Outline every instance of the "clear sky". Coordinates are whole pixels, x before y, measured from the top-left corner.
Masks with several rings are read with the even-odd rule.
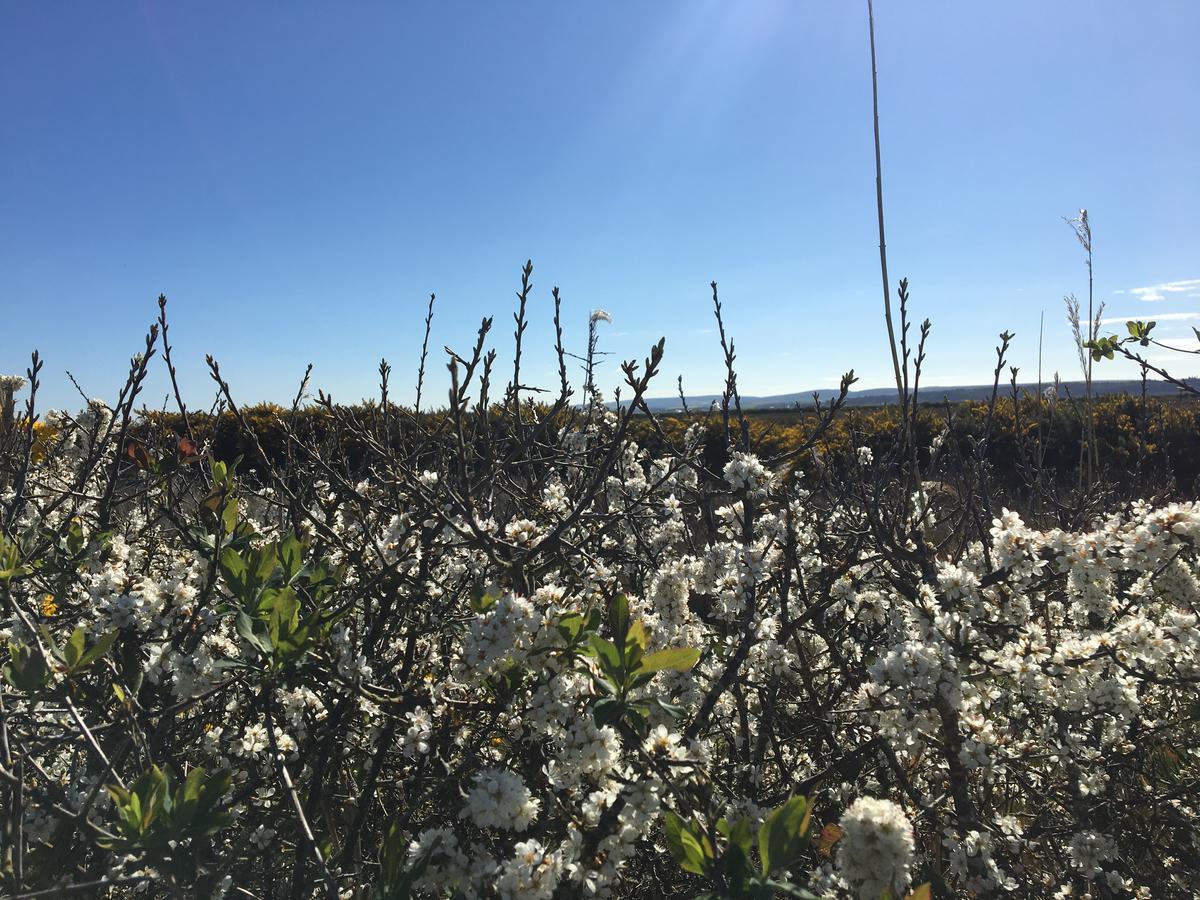
[[[658,395],[671,395],[678,373],[690,394],[719,391],[722,376],[707,282],[718,280],[747,395],[827,387],[853,366],[866,386],[884,386],[891,375],[880,311],[865,0],[680,0],[676,2],[446,2],[5,3],[0,9],[0,371],[23,371],[31,348],[42,350],[48,402],[75,406],[68,368],[92,395],[111,399],[165,291],[185,394],[195,404],[210,396],[203,354],[215,353],[241,400],[289,399],[307,361],[315,364],[314,383],[348,402],[373,393],[379,356],[393,362],[395,395],[411,398],[424,304],[436,291],[431,394],[445,396],[444,344],[466,348],[482,315],[494,314],[501,358],[511,344],[513,296],[525,258],[535,261],[528,367],[534,383],[553,385],[550,287],[561,286],[570,348],[582,352],[589,309],[607,308],[605,388],[615,383],[616,359],[639,356],[662,334],[668,348]],[[882,132],[891,275],[910,277],[915,313],[934,320],[927,384],[987,381],[997,332],[1016,331],[1014,361],[1035,376],[1039,313],[1046,314],[1045,370],[1076,374],[1061,296],[1087,293],[1082,255],[1062,217],[1088,206],[1095,231],[1097,292],[1114,317],[1160,318],[1163,337],[1184,340],[1200,322],[1200,52],[1200,4],[1192,0],[1012,0],[989,4],[939,0],[877,0]],[[167,384],[157,369],[145,399],[159,405]],[[1108,363],[1101,374],[1133,378],[1131,367]]]

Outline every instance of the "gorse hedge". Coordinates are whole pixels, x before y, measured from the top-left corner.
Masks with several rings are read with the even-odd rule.
[[[378,404],[242,409],[212,363],[226,411],[213,420],[181,409],[174,420],[135,410],[147,367],[161,351],[172,374],[164,308],[115,403],[38,417],[36,359],[26,409],[2,438],[0,775],[5,894],[279,898],[548,897],[1185,897],[1198,890],[1200,507],[1165,496],[1146,503],[1132,465],[1179,464],[1189,408],[1101,400],[1094,409],[1100,466],[1084,479],[1066,407],[996,400],[951,412],[922,408],[847,414],[838,401],[810,419],[770,426],[739,417],[731,351],[725,401],[713,420],[659,420],[641,405],[664,358],[661,342],[641,364],[625,363],[622,409],[571,392],[560,339],[561,382],[550,403],[531,405],[517,366],[497,399],[487,320],[470,352],[451,355],[449,407],[420,416],[387,401],[387,366]],[[527,267],[516,332],[523,332]]]
[[[1106,480],[1119,480],[1131,474],[1143,480],[1149,494],[1160,490],[1194,497],[1200,470],[1200,404],[1192,399],[1168,400],[1111,394],[1095,400],[1093,414],[1099,458]],[[995,476],[1008,486],[1018,487],[1027,472],[1041,468],[1044,479],[1063,484],[1078,484],[1084,437],[1084,411],[1067,399],[1037,399],[1024,394],[1016,401],[1007,395],[997,398],[986,449]],[[335,419],[319,406],[305,406],[292,410],[272,404],[258,404],[240,411],[254,438],[232,412],[189,415],[190,430],[215,459],[228,463],[243,460],[243,473],[257,473],[260,467],[255,440],[274,466],[288,465],[288,429],[315,443],[335,440],[351,472],[365,472],[371,453],[353,433],[339,432]],[[862,445],[883,453],[893,445],[901,422],[898,405],[849,409],[825,426],[818,411],[803,408],[747,414],[747,429],[756,452],[767,457],[785,455],[805,446],[817,435],[805,458],[811,464],[844,465]],[[720,469],[731,456],[718,409],[682,414],[640,415],[630,423],[630,431],[641,447],[656,455],[679,443],[690,428],[698,428],[703,456],[709,468]],[[913,434],[926,460],[932,441],[949,439],[966,453],[983,440],[988,417],[988,403],[968,400],[950,405],[918,405],[912,417]],[[387,433],[377,427],[382,413],[376,404],[360,404],[345,408],[349,416],[375,423],[375,440],[400,454],[417,437],[412,409],[390,406]],[[131,431],[143,443],[171,442],[189,433],[179,413],[147,411]],[[555,431],[571,425],[571,415],[561,412],[546,422]],[[422,413],[420,429],[435,432],[439,413]],[[501,406],[488,411],[496,427],[506,427]],[[452,435],[446,434],[447,445],[439,450],[427,446],[428,455],[453,451]],[[544,404],[530,407],[529,414],[543,419],[550,407]]]

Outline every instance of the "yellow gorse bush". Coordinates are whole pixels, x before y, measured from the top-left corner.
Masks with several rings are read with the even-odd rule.
[[[35,434],[31,451],[31,457],[34,462],[40,462],[44,459],[59,435],[59,431],[57,427],[43,420],[34,421],[33,429]]]
[[[1133,395],[1108,395],[1094,400],[1093,415],[1101,465],[1113,472],[1128,472],[1140,466],[1171,473],[1179,486],[1189,489],[1200,472],[1200,403],[1151,397],[1144,403]],[[1018,458],[1017,443],[1044,449],[1046,466],[1068,478],[1080,462],[1083,406],[1064,398],[1055,401],[1025,396],[1016,404],[1010,396],[999,396],[991,415],[990,459],[1000,477],[1009,478]],[[898,406],[849,407],[829,424],[812,447],[816,458],[828,461],[842,460],[862,445],[881,451],[894,443],[900,424]],[[335,434],[334,424],[325,409],[310,406],[294,412],[272,403],[243,408],[242,414],[273,463],[287,460],[286,428],[317,439]],[[700,425],[714,466],[724,466],[724,431],[719,411],[707,410],[687,416],[671,413],[658,415],[656,425],[644,416],[634,417],[630,432],[649,452],[661,452],[666,442],[679,447],[689,427]],[[751,449],[766,460],[808,443],[817,430],[821,418],[810,409],[753,411],[747,418]],[[964,452],[970,440],[981,439],[989,413],[988,402],[967,401],[947,405],[923,404],[916,409],[912,424],[916,445],[927,449],[939,434],[958,440]],[[257,467],[257,450],[231,412],[217,417],[193,413],[190,421],[195,438],[217,458],[229,462],[240,456],[251,471]],[[180,416],[168,413],[148,413],[138,432],[138,440],[170,442],[185,431]],[[407,412],[396,406],[390,418],[392,446],[402,446],[411,424],[405,424]],[[346,411],[363,422],[379,418],[379,408],[361,404]],[[340,434],[333,438],[355,460],[366,453],[353,439]],[[445,413],[421,413],[422,427],[433,429]],[[529,403],[530,417],[544,416],[549,407]],[[569,428],[570,416],[559,412],[554,423]],[[735,447],[741,442],[738,426],[730,426]],[[494,405],[488,414],[502,419],[502,408]],[[52,447],[53,431],[39,446]]]

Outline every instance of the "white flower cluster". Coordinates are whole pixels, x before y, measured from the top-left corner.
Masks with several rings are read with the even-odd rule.
[[[432,735],[433,724],[430,716],[424,709],[418,707],[406,715],[409,725],[403,736],[404,753],[411,757],[415,757],[427,754],[430,750],[429,741]]]
[[[731,459],[725,466],[723,472],[726,481],[736,490],[744,490],[750,493],[756,493],[767,486],[771,479],[770,473],[757,457],[752,453],[734,452]]]
[[[846,810],[839,823],[845,835],[841,838],[837,860],[842,875],[857,891],[861,900],[876,900],[888,890],[898,897],[909,884],[915,844],[911,824],[901,808],[890,800],[861,797]]]
[[[523,833],[536,818],[540,803],[533,798],[523,781],[514,773],[504,770],[487,770],[476,774],[473,786],[467,795],[461,814],[463,818],[468,818],[480,827],[506,829]]]
[[[532,641],[541,626],[542,617],[530,600],[511,594],[505,594],[495,601],[485,614],[473,620],[463,643],[463,650],[459,664],[464,673],[473,678],[485,678],[501,668],[521,661],[532,646]]]
[[[502,900],[549,900],[553,895],[559,883],[562,865],[561,860],[557,854],[548,852],[539,841],[532,839],[515,844],[513,857],[504,863],[495,884]]]

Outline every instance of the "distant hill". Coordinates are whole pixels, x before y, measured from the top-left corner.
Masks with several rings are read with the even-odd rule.
[[[837,391],[831,389],[765,396],[741,396],[742,409],[758,411],[812,407],[814,392],[823,403],[837,396]],[[918,400],[925,403],[956,402],[987,399],[991,394],[991,384],[966,386],[921,386]],[[894,388],[873,388],[849,391],[846,402],[847,406],[879,406],[895,402],[896,392]],[[1093,381],[1093,392],[1098,395],[1127,394],[1140,396],[1142,388],[1141,380],[1125,380]],[[1174,397],[1182,393],[1177,387],[1165,381],[1152,380],[1147,382],[1147,394],[1156,397]],[[681,412],[680,398],[676,396],[667,398],[651,398],[646,401],[649,408],[656,412]],[[720,404],[721,394],[686,396],[686,403],[691,411],[704,411],[713,403]],[[1060,396],[1083,397],[1085,384],[1080,381],[1060,382]],[[1018,383],[1018,390],[1030,394],[1037,392],[1037,384]],[[1191,386],[1200,390],[1200,378],[1184,379]],[[1011,389],[1008,384],[1001,384],[1002,395],[1007,396]]]

